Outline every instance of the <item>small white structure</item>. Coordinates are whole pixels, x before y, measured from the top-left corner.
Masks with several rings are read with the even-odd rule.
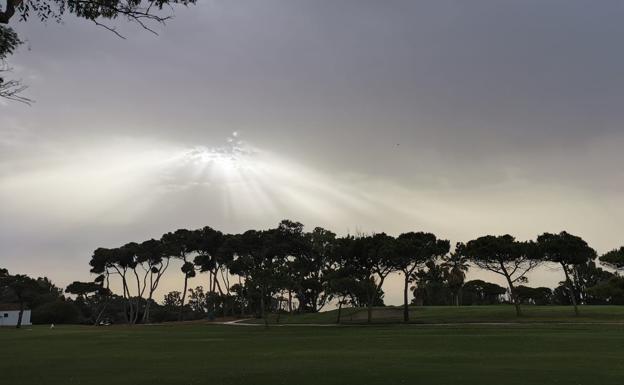
[[[5,326],[16,326],[18,321],[19,315],[19,305],[15,304],[0,304],[0,327]],[[31,310],[25,309],[23,312],[22,321],[22,325],[26,326],[31,324]]]

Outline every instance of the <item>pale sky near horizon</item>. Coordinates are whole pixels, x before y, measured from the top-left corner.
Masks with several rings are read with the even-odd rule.
[[[30,85],[27,95],[37,101],[31,106],[0,102],[0,265],[13,272],[48,276],[60,286],[89,278],[89,259],[94,249],[160,237],[165,231],[209,225],[229,233],[274,226],[283,218],[301,221],[309,229],[320,225],[337,233],[429,231],[454,243],[483,235],[509,233],[521,239],[534,239],[539,233],[565,230],[583,237],[601,253],[624,244],[624,52],[620,46],[624,30],[624,4],[618,1],[544,0],[409,1],[311,0],[200,0],[198,6],[176,9],[176,16],[156,36],[120,21],[119,25],[128,40],[121,40],[103,29],[67,16],[64,24],[30,22],[13,25],[26,42],[10,60],[16,75]],[[529,286],[553,286],[562,278],[558,272],[542,269],[530,276]],[[392,279],[386,286],[387,303],[401,302],[400,282]],[[162,291],[179,289],[182,274],[172,269]],[[206,284],[201,275],[191,285]]]

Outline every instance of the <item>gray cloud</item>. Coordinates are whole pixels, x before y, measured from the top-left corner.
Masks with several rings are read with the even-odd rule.
[[[128,25],[120,26],[129,39],[122,41],[89,23],[68,19],[64,25],[25,23],[15,27],[29,42],[12,60],[18,74],[32,86],[28,94],[38,101],[32,108],[11,104],[0,107],[0,265],[35,274],[47,274],[62,283],[87,275],[87,258],[94,247],[153,237],[175,228],[211,225],[229,231],[273,225],[286,216],[343,233],[356,230],[398,232],[417,229],[431,230],[458,242],[486,232],[516,234],[522,238],[534,237],[538,232],[568,229],[585,237],[602,252],[621,244],[623,180],[624,109],[624,55],[619,47],[623,29],[624,6],[613,0],[590,5],[587,1],[276,1],[207,1],[188,9],[180,9],[158,38]],[[174,158],[199,148],[207,151],[224,146],[234,130],[258,155],[246,159],[249,169],[241,169],[237,162],[197,165]],[[553,284],[560,278],[539,272],[533,282]]]

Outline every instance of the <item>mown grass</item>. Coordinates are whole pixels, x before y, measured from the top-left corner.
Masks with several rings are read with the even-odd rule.
[[[624,322],[624,306],[580,306],[580,316],[575,316],[573,308],[566,306],[522,306],[522,317],[517,317],[513,305],[496,305],[494,306],[436,306],[410,307],[410,322],[422,324],[443,323],[589,323]],[[307,314],[283,314],[279,316],[279,323],[286,324],[324,324],[337,323],[337,310]],[[385,307],[373,309],[373,323],[403,323],[403,309],[399,307]],[[342,310],[341,323],[346,324],[359,324],[367,322],[367,310],[363,308],[347,308]],[[278,316],[272,313],[268,318],[270,323],[278,323]],[[253,323],[263,323],[263,320],[257,319],[246,321]]]
[[[624,381],[624,325],[514,325],[385,325],[329,327],[265,327],[195,324],[189,325],[88,327],[72,326],[27,328],[20,330],[9,328],[0,329],[0,382],[10,384],[87,384],[92,385],[167,384],[251,384],[256,385],[273,384],[431,384],[530,385],[534,384],[619,385]]]

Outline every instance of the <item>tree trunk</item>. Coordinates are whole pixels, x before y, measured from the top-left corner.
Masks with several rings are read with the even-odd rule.
[[[268,327],[268,320],[266,316],[265,309],[265,291],[264,286],[261,286],[261,290],[260,307],[260,314],[262,319],[264,319],[265,327]]]
[[[344,299],[344,296],[342,300],[339,300],[339,306],[338,311],[336,324],[340,324],[341,320],[341,311]]]
[[[127,296],[127,301],[126,299],[127,304],[128,312],[126,315],[127,319],[127,323],[132,326],[132,321],[134,316],[133,305],[130,294],[129,289],[126,282],[124,277],[123,283],[125,292]]]
[[[575,315],[578,316],[579,312],[577,303],[576,294],[573,283],[572,282],[569,276],[569,273],[567,267],[564,263],[561,263],[565,276],[566,280],[566,284],[568,287],[570,298],[574,308]]]
[[[96,326],[98,325],[103,314],[106,309],[107,305],[108,305],[108,301],[106,301],[101,310],[98,314],[95,319],[94,324]]]
[[[145,304],[144,312],[142,320],[142,323],[149,323],[150,314],[149,316],[150,311],[151,299],[150,297],[147,301],[146,306]]]
[[[368,323],[372,323],[372,315],[373,303],[377,295],[379,294],[384,282],[385,278],[385,276],[380,276],[380,281],[378,285],[375,285],[375,283],[374,278],[370,278],[373,285],[373,291],[369,299],[368,309],[367,320]]]
[[[516,314],[519,318],[522,315],[520,306],[517,295],[516,294],[515,288],[511,279],[503,265],[501,264],[502,269],[510,290],[510,295],[513,303],[515,307]]]
[[[21,328],[22,321],[24,309],[24,303],[22,300],[20,303],[20,310],[18,316],[18,320],[16,326],[17,329]]]
[[[179,321],[183,321],[184,306],[187,288],[188,282],[188,275],[186,274],[185,273],[184,288],[182,295],[181,303],[179,311]]]
[[[409,277],[407,272],[404,272],[405,277],[404,278],[404,285],[403,296],[404,301],[403,318],[404,322],[409,322],[409,312],[408,299],[408,295]]]
[[[292,314],[292,292],[289,288],[288,293],[288,304],[289,314]]]
[[[252,300],[251,289],[249,286],[247,289],[247,301],[245,305],[246,309],[248,314],[251,314],[252,310],[251,303],[252,305]]]

